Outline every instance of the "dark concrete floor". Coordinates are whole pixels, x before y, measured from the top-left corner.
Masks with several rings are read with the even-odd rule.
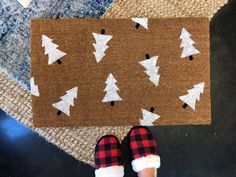
[[[182,126],[152,127],[151,129],[157,139],[158,138],[160,154],[162,159],[162,165],[158,173],[158,177],[236,177],[236,1],[231,1],[216,14],[211,23],[211,57],[212,113],[213,121],[211,125],[207,126]],[[44,139],[6,115],[3,111],[0,111],[0,177],[29,177],[68,177],[92,177],[94,173],[94,169],[89,165],[85,165],[66,154],[55,146],[45,141]],[[131,177],[135,176],[130,167],[128,158],[124,159],[126,166],[126,177]],[[124,151],[127,145],[125,140],[123,144]],[[125,155],[129,156],[126,149]]]

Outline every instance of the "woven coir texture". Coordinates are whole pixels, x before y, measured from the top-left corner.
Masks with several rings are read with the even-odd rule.
[[[142,17],[147,17],[151,18],[162,17],[204,17],[212,18],[215,13],[225,4],[229,1],[227,0],[176,0],[138,0],[140,1],[134,0],[115,0],[110,7],[103,16],[105,18],[119,18]]]
[[[209,46],[209,22],[207,18],[180,18],[170,19],[149,19],[149,26],[148,30],[141,27],[138,29],[135,28],[135,23],[129,19],[105,20],[86,19],[48,20],[34,20],[31,25],[31,73],[39,87],[40,93],[40,97],[33,97],[33,118],[35,126],[84,126],[123,125],[139,125],[139,120],[142,116],[141,107],[148,110],[153,106],[156,112],[161,118],[153,123],[160,125],[209,124],[211,120],[210,87],[210,69]],[[99,33],[104,28],[106,33],[114,36],[109,43],[109,47],[104,58],[100,63],[96,63],[93,53],[94,49],[92,45],[95,41],[91,32]],[[151,56],[158,55],[159,57],[158,66],[160,66],[160,82],[157,88],[149,81],[148,76],[144,73],[144,69],[138,62],[145,58],[145,53]],[[41,45],[41,39],[42,35],[47,35],[57,44],[61,50],[68,54],[61,59],[62,64],[58,64],[48,65],[48,56],[44,54],[44,49]],[[78,87],[78,97],[75,101],[75,105],[70,108],[71,112],[70,118],[66,114],[57,115],[57,111],[51,104],[60,100],[60,96],[65,95],[65,91],[70,89],[76,86]],[[196,42],[195,46],[201,53],[194,56],[193,62],[188,59],[179,59],[183,49],[180,46],[180,33],[183,26],[192,34],[192,39]],[[119,94],[123,99],[123,101],[117,102],[112,106],[108,103],[101,102],[104,96],[105,81],[109,73],[113,74],[118,82],[117,85],[120,89]],[[205,87],[204,92],[201,96],[201,100],[196,102],[196,112],[189,108],[183,109],[182,102],[178,97],[187,93],[187,91],[200,82],[205,82]]]

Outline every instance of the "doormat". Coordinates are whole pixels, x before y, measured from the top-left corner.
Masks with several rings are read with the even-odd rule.
[[[33,118],[34,126],[39,127],[49,126],[53,127],[62,126],[84,126],[125,125],[174,125],[197,124],[209,124],[211,120],[210,80],[209,33],[209,20],[205,18],[173,18],[159,19],[134,18],[130,19],[70,19],[56,20],[36,19],[31,22],[31,85]]]

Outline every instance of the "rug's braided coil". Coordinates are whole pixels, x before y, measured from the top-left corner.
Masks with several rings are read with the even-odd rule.
[[[93,155],[94,147],[98,138],[103,135],[108,134],[113,134],[117,136],[120,140],[126,135],[130,127],[91,127],[69,128],[37,128],[33,127],[32,119],[31,114],[31,97],[29,93],[25,90],[16,82],[11,79],[4,73],[0,71],[0,107],[7,113],[15,118],[20,122],[29,127],[40,135],[46,138],[49,142],[53,143],[77,159],[81,160],[89,164],[93,165]]]
[[[226,4],[228,0],[127,0],[115,0],[103,16],[103,18],[120,18],[143,17],[150,17],[148,18],[165,17],[201,17],[199,16],[205,17],[212,18],[215,13],[225,4]]]
[[[130,127],[95,127],[73,128],[34,128],[32,123],[31,112],[31,98],[29,93],[25,90],[16,82],[11,79],[4,73],[0,71],[0,108],[20,122],[37,132],[48,140],[48,141],[53,143],[77,159],[81,160],[89,164],[94,165],[93,156],[94,147],[98,138],[103,135],[108,133],[117,135],[119,139],[123,139]],[[138,0],[120,1],[115,1],[104,15],[103,18],[128,18],[136,16],[143,17],[177,17],[200,16],[206,16],[211,18],[217,10],[227,2],[227,0],[177,0]]]

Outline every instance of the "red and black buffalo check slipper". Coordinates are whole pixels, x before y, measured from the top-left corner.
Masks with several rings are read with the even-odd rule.
[[[124,175],[124,168],[121,161],[121,154],[122,156],[121,150],[121,146],[118,139],[115,136],[111,135],[107,135],[105,136],[104,136],[99,139],[95,148],[95,166],[96,164],[95,175],[97,177],[123,177]]]
[[[135,172],[138,172],[146,168],[156,168],[156,169],[160,167],[160,157],[158,154],[157,147],[157,143],[153,137],[152,133],[151,132],[147,127],[141,126],[136,126],[131,129],[128,135],[129,142],[129,146],[131,151],[132,161],[132,167]]]

